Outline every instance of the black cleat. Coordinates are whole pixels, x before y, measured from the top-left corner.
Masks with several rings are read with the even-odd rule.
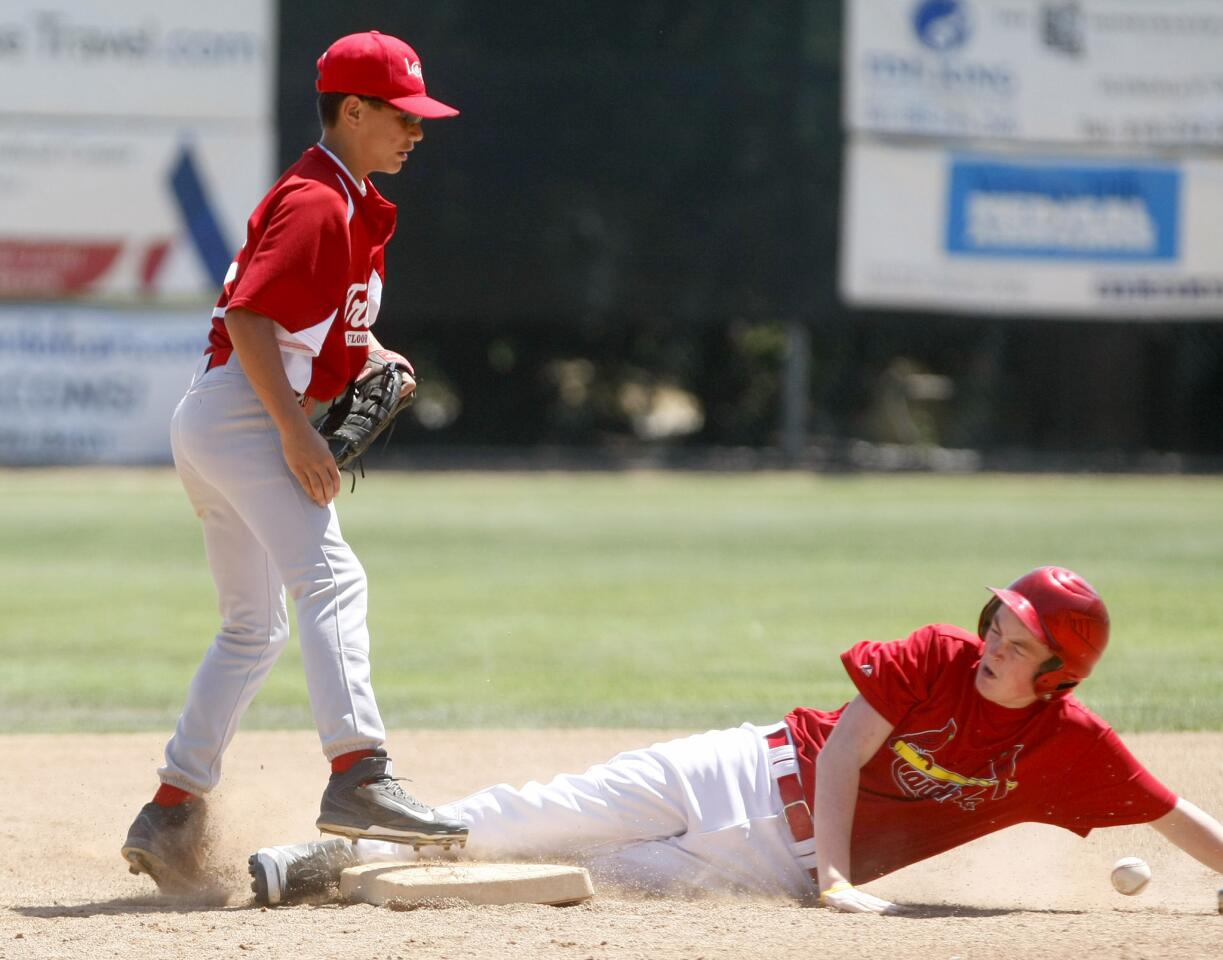
[[[166,807],[150,802],[142,808],[129,830],[121,855],[128,863],[130,872],[136,874],[145,873],[152,878],[163,893],[178,894],[197,892],[202,888],[203,865],[202,842],[204,803],[197,797],[172,807]]]
[[[258,904],[265,906],[275,906],[338,888],[342,871],[360,862],[354,847],[348,840],[336,839],[262,848],[248,858],[248,871],[252,878],[251,888]]]
[[[320,831],[356,839],[364,838],[407,843],[415,847],[432,844],[465,844],[468,830],[460,821],[444,817],[403,790],[391,775],[391,761],[382,750],[359,761],[346,773],[332,775],[322,798],[317,827]]]

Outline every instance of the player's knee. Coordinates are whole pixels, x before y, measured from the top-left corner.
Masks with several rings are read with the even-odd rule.
[[[299,605],[304,601],[314,600],[327,602],[336,600],[345,603],[364,595],[367,589],[367,577],[364,569],[351,550],[339,551],[328,550],[320,557],[283,571],[289,593]]]
[[[249,622],[230,621],[223,624],[216,637],[216,644],[220,649],[233,651],[248,650],[256,648],[262,653],[268,650],[279,651],[287,642],[289,635],[287,627]]]

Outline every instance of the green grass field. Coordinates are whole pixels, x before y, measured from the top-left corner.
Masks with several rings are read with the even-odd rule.
[[[1223,729],[1223,486],[1216,478],[1139,477],[702,475],[680,474],[404,474],[377,470],[339,501],[343,524],[370,577],[375,686],[388,726],[663,726],[696,729],[777,718],[794,705],[837,706],[852,693],[836,655],[857,638],[893,638],[936,619],[973,627],[988,584],[1001,585],[1042,562],[1076,567],[1104,593],[1114,617],[1113,646],[1081,697],[1121,729]],[[0,557],[5,615],[0,628],[0,730],[31,731],[171,729],[192,672],[216,627],[215,603],[197,522],[170,470],[0,471]],[[246,727],[312,727],[299,658],[291,648],[246,716]]]

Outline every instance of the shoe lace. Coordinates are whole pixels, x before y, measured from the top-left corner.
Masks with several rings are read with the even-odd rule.
[[[411,778],[401,777],[388,777],[380,778],[374,782],[381,784],[386,792],[395,798],[423,810],[430,809],[423,802],[399,786],[399,782],[412,782]]]

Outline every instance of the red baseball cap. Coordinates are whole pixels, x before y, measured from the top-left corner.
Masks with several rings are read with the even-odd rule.
[[[416,53],[403,41],[376,31],[346,35],[335,41],[317,61],[318,75],[315,88],[321,93],[344,93],[379,98],[401,111],[429,119],[457,116],[458,110],[427,96],[420,60]]]

